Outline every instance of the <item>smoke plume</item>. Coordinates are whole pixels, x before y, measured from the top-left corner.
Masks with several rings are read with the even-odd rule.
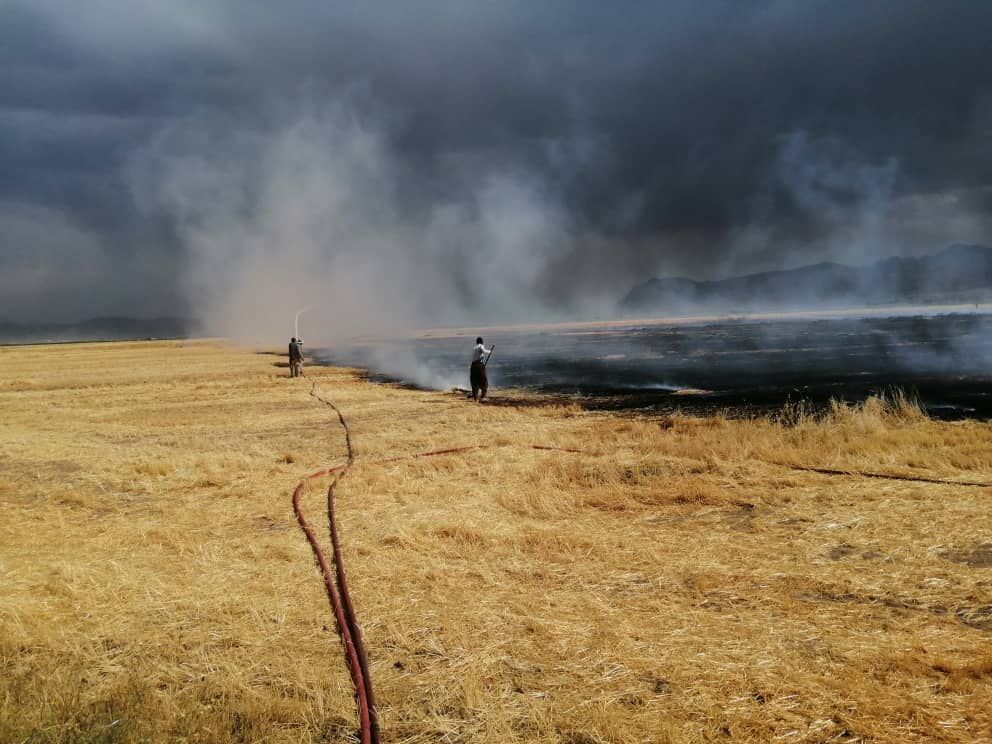
[[[266,130],[227,132],[209,119],[191,118],[162,133],[129,164],[136,201],[150,214],[165,212],[173,218],[189,260],[184,286],[190,301],[211,332],[246,339],[280,339],[289,333],[297,309],[311,307],[301,322],[314,340],[406,329],[424,324],[477,322],[483,318],[521,321],[555,312],[541,300],[546,266],[569,249],[574,225],[552,190],[534,174],[493,164],[474,164],[474,172],[454,174],[465,190],[424,199],[431,186],[418,183],[418,174],[405,171],[377,122],[362,118],[347,104],[316,109]]]
[[[277,6],[257,0],[147,0],[143,2],[50,0],[10,0],[0,4],[0,233],[3,237],[0,317],[72,320],[89,313],[202,315],[214,332],[284,337],[296,309],[317,299],[326,307],[305,317],[330,333],[343,329],[603,315],[636,283],[654,275],[708,279],[822,261],[931,253],[951,243],[987,243],[992,225],[992,84],[986,71],[992,12],[987,0],[886,0],[870,3],[769,0],[645,3],[619,10],[591,1],[410,3],[389,7],[303,0]]]

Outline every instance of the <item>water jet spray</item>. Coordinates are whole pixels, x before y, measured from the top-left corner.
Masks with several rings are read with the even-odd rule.
[[[299,319],[301,315],[309,310],[311,306],[307,306],[303,308],[296,311],[294,322],[294,338],[298,339],[300,338],[299,329]]]

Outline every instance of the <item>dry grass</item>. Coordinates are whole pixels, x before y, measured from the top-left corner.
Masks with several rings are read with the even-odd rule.
[[[873,400],[860,407],[837,406],[823,418],[794,409],[775,422],[672,416],[658,422],[591,414],[521,396],[513,405],[472,406],[459,397],[372,386],[343,370],[310,368],[309,373],[350,418],[359,460],[339,496],[352,587],[369,648],[387,742],[689,742],[717,740],[807,742],[992,741],[992,489],[797,471],[791,465],[992,483],[992,426],[932,422],[905,400]],[[203,342],[0,348],[0,741],[350,741],[353,717],[351,692],[313,561],[292,517],[289,495],[299,476],[343,459],[343,437],[329,411],[308,396],[309,382],[290,380],[276,358]],[[494,447],[445,457],[376,463],[376,458],[483,442]],[[584,455],[532,450],[531,443],[580,448]],[[316,524],[321,497],[315,491],[307,505]]]

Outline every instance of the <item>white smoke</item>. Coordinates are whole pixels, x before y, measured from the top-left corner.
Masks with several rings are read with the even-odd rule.
[[[410,176],[378,125],[361,119],[348,104],[335,104],[294,117],[292,123],[267,129],[227,131],[207,116],[194,117],[164,131],[130,163],[129,173],[137,203],[148,213],[166,215],[175,226],[188,258],[186,289],[192,307],[210,333],[254,341],[278,341],[291,334],[297,309],[310,306],[300,332],[312,343],[367,333],[381,333],[440,323],[469,324],[481,319],[524,320],[551,312],[540,297],[539,285],[548,262],[566,252],[571,232],[569,217],[553,194],[529,174],[493,166],[463,181],[474,184],[464,192],[409,208]]]
[[[893,216],[896,186],[900,175],[899,161],[891,157],[878,162],[869,160],[851,143],[837,137],[816,135],[801,129],[778,136],[773,142],[776,152],[765,183],[751,198],[749,220],[729,232],[724,252],[727,258],[719,274],[729,276],[751,271],[790,268],[826,260],[854,265],[865,263],[894,253],[906,253],[906,246],[894,241],[899,222]],[[781,199],[789,200],[791,217],[781,218]],[[797,307],[802,307],[810,298],[797,297]],[[930,250],[939,247],[938,243],[924,247]]]

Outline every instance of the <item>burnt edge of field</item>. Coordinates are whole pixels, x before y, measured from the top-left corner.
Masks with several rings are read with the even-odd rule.
[[[985,379],[963,376],[950,386],[946,380],[922,377],[883,379],[873,377],[855,382],[848,380],[774,380],[767,383],[752,382],[729,389],[707,388],[696,390],[625,390],[605,385],[589,385],[576,390],[574,386],[545,385],[531,389],[507,389],[491,388],[485,406],[526,408],[553,405],[576,405],[586,411],[648,416],[665,415],[677,412],[698,416],[720,415],[730,419],[746,419],[772,416],[791,406],[801,406],[812,415],[828,411],[832,401],[859,403],[872,396],[887,396],[898,390],[919,403],[921,408],[931,419],[946,421],[992,420],[992,387]],[[369,370],[359,370],[356,374],[359,379],[400,389],[429,392],[436,390]],[[452,395],[470,397],[468,390],[456,388],[446,392]]]

